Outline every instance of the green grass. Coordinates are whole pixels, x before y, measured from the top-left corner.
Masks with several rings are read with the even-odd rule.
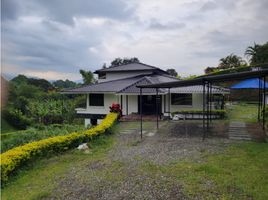
[[[42,126],[35,128],[33,127],[26,130],[13,132],[2,134],[1,135],[1,152],[4,152],[12,148],[31,142],[51,137],[61,135],[65,135],[72,132],[84,130],[84,126],[82,125],[72,125],[64,124],[62,125],[56,124],[54,125]]]
[[[175,160],[169,163],[159,165],[137,158],[141,164],[134,169],[141,176],[150,177],[160,184],[166,184],[171,186],[175,182],[182,186],[183,193],[191,199],[252,199],[261,200],[268,199],[268,143],[259,143],[249,142],[232,145],[223,152],[212,154],[208,152],[202,152],[202,162],[194,162],[179,160]],[[9,183],[2,189],[2,199],[6,200],[21,199],[41,199],[45,197],[49,198],[54,195],[53,190],[59,187],[58,183],[63,179],[70,176],[69,171],[75,169],[76,178],[84,184],[91,180],[92,174],[83,169],[90,167],[90,163],[100,162],[101,163],[108,163],[104,167],[95,171],[98,176],[110,183],[114,183],[115,188],[123,179],[127,178],[128,167],[127,163],[110,161],[107,152],[116,145],[114,135],[105,135],[96,139],[89,143],[90,149],[90,153],[86,154],[76,150],[72,150],[60,155],[47,159],[40,159],[33,162],[21,169],[17,175],[13,176]],[[134,123],[121,123],[114,128],[113,132],[117,132],[123,128],[134,127]],[[168,177],[168,179],[158,180],[158,177]],[[151,127],[153,123],[147,123],[147,128]]]
[[[228,120],[232,120],[233,121],[238,120],[236,121],[253,122],[257,122],[257,106],[256,104],[240,103],[239,104],[233,105],[230,106],[227,110],[227,114]]]
[[[212,199],[257,199],[261,200],[268,199],[268,143],[244,143],[243,144],[235,145],[231,147],[225,152],[215,155],[211,155],[207,156],[207,160],[205,162],[199,163],[176,161],[172,162],[172,164],[164,166],[155,165],[151,163],[146,163],[142,166],[142,170],[153,176],[158,173],[162,173],[165,176],[175,176],[178,181],[182,184],[184,192],[189,198]]]
[[[1,196],[3,200],[12,200],[16,199],[25,200],[36,199],[40,199],[51,196],[53,189],[57,186],[57,182],[62,179],[65,175],[71,168],[75,168],[79,171],[80,166],[84,163],[89,163],[97,160],[104,159],[107,152],[114,144],[114,138],[111,136],[100,136],[100,137],[90,142],[90,153],[88,154],[81,152],[77,150],[72,150],[66,153],[47,159],[40,159],[33,162],[19,170],[16,176],[13,176],[9,183],[2,188],[2,192]]]
[[[17,131],[17,129],[10,125],[6,120],[2,118],[1,121],[1,133],[6,133],[10,132]]]

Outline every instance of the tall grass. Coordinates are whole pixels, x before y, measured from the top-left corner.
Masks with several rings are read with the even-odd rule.
[[[73,125],[63,124],[65,125],[57,124],[53,124],[55,125],[44,126],[32,127],[24,131],[18,131],[5,134],[1,134],[1,151],[2,153],[8,150],[21,145],[35,141],[55,136],[65,135],[69,133],[74,132],[81,131],[85,129],[83,125]]]

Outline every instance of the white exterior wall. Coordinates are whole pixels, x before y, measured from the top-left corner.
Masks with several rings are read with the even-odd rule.
[[[120,95],[110,94],[104,94],[104,106],[89,106],[89,96],[87,96],[87,108],[85,109],[77,109],[77,113],[82,114],[87,114],[85,113],[92,114],[108,114],[110,110],[109,108],[112,104],[113,103],[119,103],[121,106],[121,97]],[[203,99],[202,94],[194,94],[192,95],[193,101],[192,99],[193,104],[192,106],[188,105],[171,105],[171,99],[170,99],[168,94],[166,95],[162,95],[162,113],[169,112],[169,102],[170,104],[170,112],[173,112],[181,110],[195,109],[202,109],[203,107]],[[138,95],[128,95],[128,114],[135,113],[139,112],[138,111]],[[123,111],[123,115],[127,115],[127,108],[126,95],[123,95],[123,105],[122,109]],[[166,98],[166,104],[164,99],[164,98]]]
[[[141,71],[137,71],[129,72],[125,71],[127,72],[109,72],[111,73],[107,72],[106,75],[106,79],[98,79],[99,84],[101,82],[102,82],[114,80],[126,78],[140,75],[152,74],[153,73],[149,71],[147,72]]]
[[[112,104],[113,103],[118,103],[118,97],[114,94],[104,94],[104,106],[89,106],[89,95],[87,95],[87,105],[86,109],[79,109],[81,108],[76,109],[78,114],[105,114],[109,113],[110,109],[109,108]]]
[[[121,104],[121,95],[118,95],[119,102],[118,102],[122,107],[122,113],[124,115],[130,114],[133,113],[137,113],[138,111],[138,96],[136,95],[123,95],[122,94],[123,106]],[[128,104],[127,101],[127,96],[128,96]]]

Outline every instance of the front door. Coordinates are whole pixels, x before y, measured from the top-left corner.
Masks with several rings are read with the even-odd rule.
[[[156,95],[143,95],[142,98],[142,113],[144,114],[148,114],[148,115],[152,114],[156,114]],[[161,97],[159,94],[158,98],[159,102],[158,103],[158,113],[161,113]],[[140,96],[138,96],[138,111],[140,114]]]

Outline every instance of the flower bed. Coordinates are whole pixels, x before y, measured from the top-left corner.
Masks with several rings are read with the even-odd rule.
[[[7,181],[9,176],[13,171],[19,167],[25,162],[30,160],[38,156],[46,155],[46,154],[55,152],[56,153],[62,152],[74,147],[78,146],[80,143],[90,141],[93,137],[104,133],[108,131],[112,126],[115,122],[118,116],[118,113],[109,113],[105,118],[100,125],[97,126],[82,132],[76,132],[63,136],[58,136],[45,139],[26,144],[22,146],[19,146],[15,148],[11,149],[0,155],[1,157],[1,181],[2,183]]]

